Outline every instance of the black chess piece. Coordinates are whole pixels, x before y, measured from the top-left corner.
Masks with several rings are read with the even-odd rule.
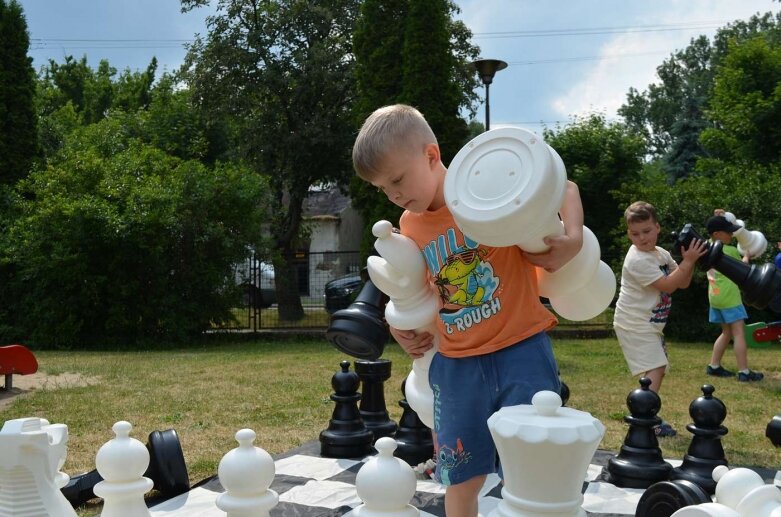
[[[781,414],[775,415],[767,425],[766,430],[766,436],[771,442],[775,447],[781,447]]]
[[[405,387],[406,379],[400,384],[403,398],[399,403],[403,410],[395,437],[397,445],[394,455],[414,467],[432,458],[434,453],[432,431],[422,422],[417,414],[409,405],[406,399]]]
[[[619,454],[608,461],[606,478],[618,487],[634,488],[647,488],[658,481],[668,480],[673,466],[664,461],[654,429],[661,421],[657,414],[661,407],[661,400],[657,394],[648,388],[652,382],[649,378],[644,377],[639,380],[641,387],[630,392],[626,401],[630,414],[623,419],[630,425]]]
[[[713,469],[719,465],[728,465],[720,438],[729,432],[722,424],[728,411],[721,400],[713,396],[714,389],[712,385],[706,384],[701,387],[703,395],[690,403],[689,413],[694,422],[687,425],[686,429],[694,435],[681,466],[674,468],[671,474],[671,480],[681,479],[689,481],[698,485],[709,494],[715,494],[716,482],[712,476]]]
[[[185,461],[178,435],[174,429],[170,429],[163,431],[154,431],[149,434],[148,441],[146,445],[150,455],[150,462],[144,476],[151,479],[163,499],[167,500],[190,490],[189,478]],[[77,507],[96,497],[93,490],[95,485],[104,480],[96,469],[86,473],[72,476],[69,481],[61,490],[73,507]]]
[[[361,360],[354,362],[355,371],[358,375],[362,385],[359,411],[364,424],[373,434],[375,441],[380,438],[394,435],[398,427],[397,423],[390,419],[386,406],[384,391],[384,382],[390,378],[392,364],[390,360],[384,359],[379,359],[375,361]]]
[[[384,312],[388,297],[377,288],[368,278],[355,300],[348,308],[337,311],[331,316],[330,324],[326,332],[326,338],[339,350],[357,359],[376,360],[381,356],[390,335],[384,319]]]
[[[344,359],[340,364],[342,370],[334,373],[331,383],[335,392],[329,396],[336,403],[328,427],[320,433],[319,439],[321,443],[321,455],[325,457],[342,458],[361,458],[371,453],[371,449],[373,434],[364,424],[361,418],[357,403],[362,396],[358,392],[360,380],[357,374],[349,370],[350,362]]]
[[[697,484],[684,480],[676,480],[672,481],[662,481],[655,483],[643,492],[636,508],[635,517],[669,517],[683,507],[711,502],[711,496]]]
[[[707,244],[707,253],[698,259],[697,263],[702,270],[716,269],[737,284],[743,295],[743,302],[754,307],[761,309],[768,307],[774,312],[781,313],[781,272],[771,262],[762,265],[754,264],[746,264],[741,261],[723,254],[723,244],[717,240],[716,242]],[[692,228],[691,224],[686,224],[676,238],[673,251],[677,253],[681,247],[687,248],[694,239],[705,240]]]

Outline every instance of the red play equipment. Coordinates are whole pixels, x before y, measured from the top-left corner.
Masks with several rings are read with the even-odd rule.
[[[764,348],[770,346],[772,342],[781,342],[781,321],[769,322],[771,323],[760,322],[749,324],[745,326],[745,335],[748,346],[754,348]]]
[[[18,374],[25,375],[35,373],[38,368],[37,360],[30,350],[23,345],[13,344],[14,345],[0,346],[0,375],[5,375],[5,384],[4,389],[9,392],[12,388],[12,378],[13,374]]]

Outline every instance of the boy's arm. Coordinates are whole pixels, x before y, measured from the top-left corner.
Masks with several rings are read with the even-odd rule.
[[[551,248],[543,253],[533,253],[523,252],[524,256],[534,265],[545,269],[550,272],[556,271],[572,259],[581,250],[583,237],[583,209],[578,187],[574,182],[568,180],[563,201],[559,211],[563,222],[565,231],[563,235],[546,237],[543,242]]]
[[[673,272],[653,282],[651,286],[663,292],[672,293],[678,289],[682,289],[687,288],[690,284],[696,264],[696,261],[707,252],[707,246],[706,241],[694,240],[687,249],[682,250],[682,254],[683,260]]]

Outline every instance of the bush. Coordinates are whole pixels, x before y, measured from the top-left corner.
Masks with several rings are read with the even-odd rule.
[[[128,136],[122,123],[110,118],[72,132],[46,167],[35,171],[21,186],[27,201],[17,201],[21,214],[9,224],[7,235],[0,242],[0,300],[8,301],[4,338],[20,338],[37,345],[61,346],[127,343],[160,339],[178,341],[199,334],[213,323],[230,319],[229,310],[238,295],[232,285],[231,265],[245,258],[247,246],[259,238],[265,187],[262,178],[233,165],[217,165],[212,170],[196,161],[178,159]]]

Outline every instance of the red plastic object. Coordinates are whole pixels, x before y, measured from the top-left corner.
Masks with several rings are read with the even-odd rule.
[[[764,327],[757,329],[753,332],[753,337],[755,341],[760,342],[772,341],[777,340],[781,338],[781,322],[773,322]]]
[[[5,375],[5,389],[9,391],[12,387],[12,374],[18,374],[25,375],[35,373],[38,368],[38,363],[35,357],[31,351],[23,345],[13,344],[14,345],[0,346],[0,375]]]

